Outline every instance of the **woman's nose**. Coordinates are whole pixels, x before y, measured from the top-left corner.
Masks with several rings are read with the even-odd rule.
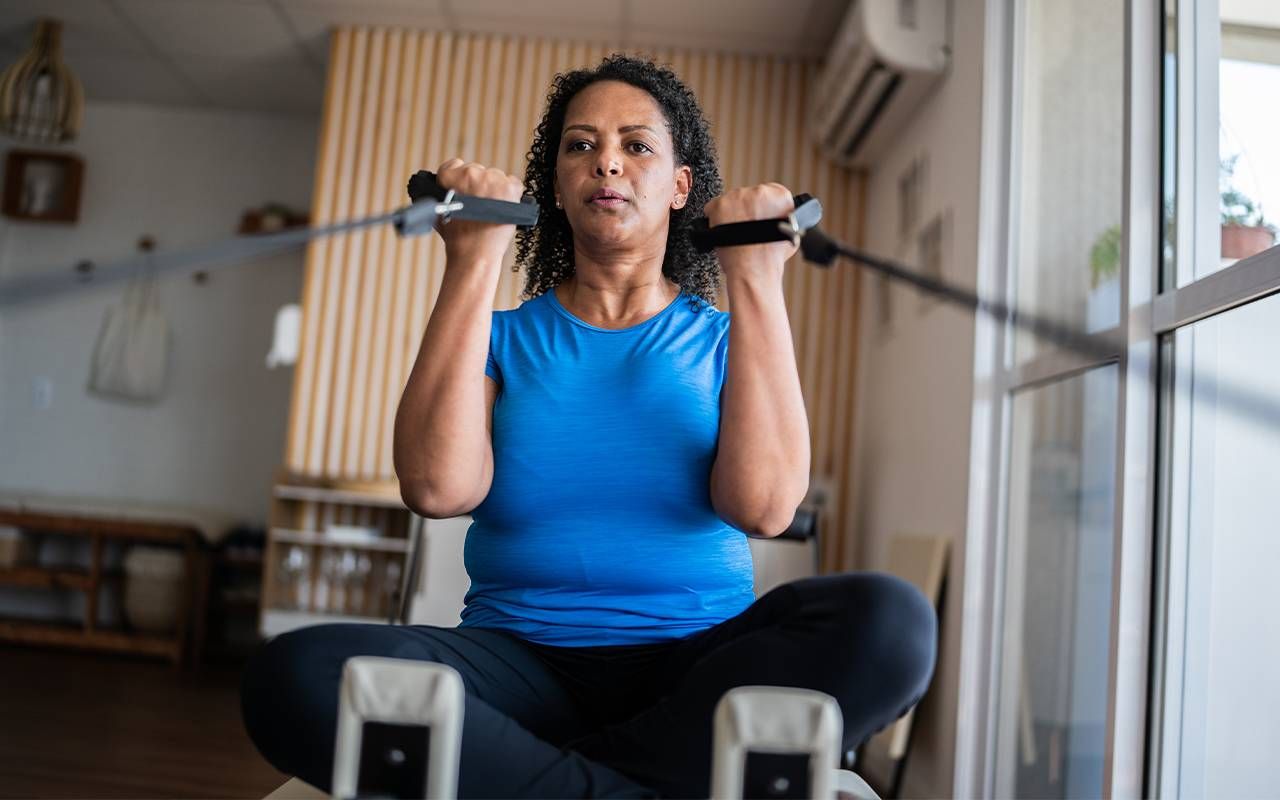
[[[612,153],[600,150],[595,169],[597,176],[601,177],[608,176],[616,176],[621,174],[622,168],[621,160]]]

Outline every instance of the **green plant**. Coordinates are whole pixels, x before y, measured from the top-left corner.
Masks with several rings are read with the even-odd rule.
[[[1260,205],[1233,185],[1232,181],[1239,154],[1220,160],[1220,202],[1221,224],[1225,226],[1238,226],[1251,227],[1264,226],[1275,230],[1273,226],[1267,225]]]
[[[1122,238],[1121,226],[1117,224],[1106,229],[1099,235],[1092,246],[1090,253],[1090,265],[1092,286],[1096,287],[1104,281],[1117,275],[1119,269]]]

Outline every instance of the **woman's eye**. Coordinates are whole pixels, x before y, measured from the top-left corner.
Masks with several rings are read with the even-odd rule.
[[[629,144],[628,146],[632,148],[634,152],[651,152],[651,148],[642,142],[636,141]]]
[[[584,140],[577,140],[570,143],[568,149],[571,151],[582,151],[588,148],[590,144]]]

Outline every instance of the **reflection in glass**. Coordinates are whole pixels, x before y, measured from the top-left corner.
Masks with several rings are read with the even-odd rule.
[[[1174,335],[1174,379],[1169,503],[1170,537],[1168,652],[1166,656],[1165,738],[1167,758],[1161,783],[1170,797],[1274,797],[1280,784],[1280,681],[1275,680],[1280,663],[1280,431],[1280,369],[1276,368],[1280,339],[1280,294],[1183,328]]]
[[[1071,326],[1103,330],[1118,324],[1122,218],[1125,2],[1121,0],[1076,0],[1018,4],[1021,14],[1015,135],[1014,180],[1011,217],[1017,306],[1022,310],[1048,315]],[[1030,334],[1018,334],[1016,354],[1018,362],[1034,357],[1041,346]]]
[[[1197,278],[1273,246],[1280,219],[1280,114],[1276,98],[1280,98],[1280,3],[1260,3],[1247,0],[1220,0],[1221,28],[1221,60],[1219,66],[1219,139],[1220,261],[1194,265]]]
[[[1117,366],[1107,365],[1044,387],[1017,393],[1013,402],[1006,556],[1006,576],[996,761],[996,796],[1014,798],[1103,797],[1103,767],[1109,668],[1117,391]]]
[[[311,558],[309,548],[294,544],[286,549],[276,570],[277,582],[275,607],[282,609],[306,611],[311,609]]]

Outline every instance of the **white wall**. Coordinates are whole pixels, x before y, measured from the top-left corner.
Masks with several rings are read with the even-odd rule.
[[[209,283],[199,287],[188,274],[162,279],[158,294],[172,328],[171,358],[166,395],[154,405],[131,405],[86,394],[90,354],[106,307],[120,298],[122,284],[0,310],[0,488],[209,507],[246,521],[265,523],[273,472],[282,461],[292,369],[265,370],[275,308],[300,296],[303,256],[299,251],[212,273]],[[317,118],[110,104],[88,104],[81,138],[66,148],[85,159],[86,168],[79,222],[73,225],[35,224],[0,217],[0,278],[39,269],[66,269],[84,257],[103,263],[133,255],[139,236],[151,234],[161,252],[211,242],[233,235],[243,211],[272,200],[309,211]],[[50,407],[39,409],[33,386],[41,379],[53,386]],[[1,138],[4,148],[24,146]]]
[[[857,568],[883,568],[890,538],[901,533],[950,536],[953,542],[938,668],[929,695],[919,708],[902,788],[906,797],[952,796],[958,673],[962,551],[967,505],[974,329],[972,315],[934,301],[924,301],[912,290],[895,287],[883,292],[877,280],[863,273],[855,454],[854,505],[858,535]],[[945,221],[943,279],[972,289],[976,279],[977,225],[984,15],[981,0],[952,0],[952,62],[949,75],[870,174],[867,198],[867,247],[871,252],[913,263],[916,248],[901,245],[898,234],[898,179],[915,158],[928,158],[921,218],[926,223],[941,212]]]

